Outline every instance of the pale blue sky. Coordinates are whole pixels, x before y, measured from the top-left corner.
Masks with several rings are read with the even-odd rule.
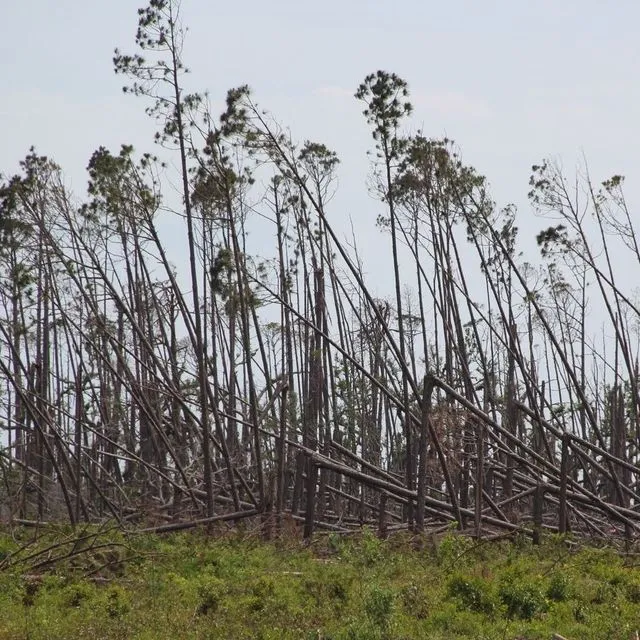
[[[190,89],[209,90],[214,104],[220,105],[228,88],[248,82],[260,104],[291,128],[294,138],[323,141],[341,157],[340,191],[331,214],[344,219],[350,215],[357,227],[365,259],[389,244],[373,226],[381,207],[367,195],[369,133],[352,94],[365,75],[380,68],[396,72],[409,82],[415,107],[414,127],[431,136],[448,135],[460,144],[464,159],[488,177],[499,205],[514,202],[520,206],[520,227],[530,236],[544,224],[532,219],[526,198],[530,166],[548,155],[561,157],[570,172],[585,153],[596,181],[618,172],[626,175],[631,205],[640,205],[640,82],[640,4],[635,0],[529,0],[376,1],[352,0],[313,2],[286,0],[227,2],[183,0],[183,19],[190,29],[184,51],[186,64],[193,70]],[[144,103],[121,93],[122,78],[113,75],[111,61],[114,47],[133,52],[137,1],[113,0],[107,3],[85,0],[4,0],[0,25],[0,117],[2,125],[0,172],[12,173],[30,145],[62,164],[77,194],[85,189],[84,168],[93,150],[101,144],[116,150],[121,143],[133,143],[139,151],[152,150],[152,124],[144,114]]]

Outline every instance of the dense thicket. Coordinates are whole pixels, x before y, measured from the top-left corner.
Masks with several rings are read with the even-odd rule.
[[[488,531],[550,528],[593,535],[634,534],[640,523],[638,505],[638,308],[630,287],[640,252],[619,176],[595,185],[587,174],[568,177],[551,161],[533,167],[529,199],[542,219],[537,263],[522,261],[514,207],[497,207],[481,174],[463,162],[452,141],[402,133],[412,110],[407,82],[382,70],[367,77],[355,92],[373,135],[372,183],[380,201],[379,226],[390,242],[394,290],[389,300],[372,296],[356,247],[349,247],[332,228],[338,156],[320,142],[297,143],[257,105],[247,86],[230,90],[223,115],[210,114],[203,99],[183,91],[182,27],[174,0],[154,0],[140,12],[135,55],[116,53],[113,64],[158,123],[157,141],[180,172],[178,205],[172,205],[176,180],[153,155],[99,148],[89,160],[89,193],[79,202],[66,190],[60,166],[31,150],[14,176],[4,175],[0,188],[0,498],[3,518],[22,520],[67,519],[71,521],[151,519],[174,526],[199,520],[261,515],[267,528],[281,525],[284,517],[303,522],[306,536],[319,526],[340,531],[371,522],[381,530],[456,524],[481,536]],[[167,214],[181,218],[187,252],[181,265],[173,265],[158,220]],[[260,257],[247,251],[247,236],[259,218],[263,243]]]

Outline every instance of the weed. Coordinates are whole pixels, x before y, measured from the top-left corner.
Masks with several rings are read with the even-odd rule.
[[[403,587],[400,594],[401,603],[406,613],[419,620],[427,619],[430,609],[428,599],[423,586],[413,582]]]
[[[522,584],[507,582],[500,587],[499,593],[502,603],[507,606],[507,616],[510,618],[516,618],[524,620],[531,620],[538,614],[547,611],[548,605],[543,593],[540,588],[532,584]]]
[[[591,599],[591,603],[596,605],[611,604],[616,597],[617,593],[616,587],[606,581],[597,585],[595,593]]]
[[[364,528],[358,549],[361,562],[366,566],[374,565],[382,559],[383,546],[383,542],[374,534],[372,530],[368,528]]]
[[[327,549],[331,552],[335,553],[339,553],[342,547],[343,540],[342,536],[335,533],[330,533],[327,537],[326,543]]]
[[[64,606],[71,608],[78,608],[85,602],[91,600],[94,595],[95,591],[90,585],[82,582],[78,582],[67,586],[62,590],[62,601]]]
[[[209,614],[217,611],[224,592],[224,583],[219,579],[214,577],[206,576],[198,580],[196,588],[197,598],[196,614],[200,616]]]
[[[470,553],[470,551],[474,544],[474,541],[468,537],[453,533],[449,533],[442,538],[437,547],[436,556],[440,565],[448,569],[452,568],[458,564],[465,564],[472,559]]]
[[[573,608],[573,616],[576,622],[584,624],[589,622],[589,608],[582,604],[579,604]]]
[[[636,604],[640,604],[640,581],[636,580],[632,580],[625,585],[625,596],[627,600],[631,603]]]
[[[115,585],[110,587],[109,587],[105,594],[104,603],[105,609],[108,617],[112,619],[119,619],[124,617],[130,610],[129,595],[125,589],[119,586]]]
[[[42,585],[42,578],[39,576],[29,576],[25,578],[23,589],[22,603],[25,608],[34,606],[36,597]]]
[[[416,548],[407,536],[381,541],[370,530],[357,538],[335,537],[335,552],[327,558],[326,547],[312,545],[319,555],[290,541],[286,547],[236,535],[216,538],[182,533],[170,536],[141,536],[127,540],[131,554],[118,556],[122,571],[99,580],[83,578],[70,563],[49,568],[39,575],[16,562],[0,571],[0,638],[28,637],[35,640],[134,638],[160,640],[179,638],[261,638],[265,640],[417,640],[421,638],[469,640],[522,637],[543,639],[554,633],[585,640],[630,638],[640,616],[640,568],[623,566],[619,556],[609,551],[586,549],[568,552],[558,540],[550,539],[549,550],[528,545],[521,549],[507,543],[478,543],[452,531],[444,537],[433,551]],[[28,554],[40,554],[56,543],[56,531],[30,543]],[[122,542],[118,533],[103,542]]]
[[[570,582],[568,577],[563,573],[557,572],[552,575],[546,594],[548,599],[558,602],[566,601],[570,595]]]
[[[382,630],[386,630],[389,628],[394,604],[394,594],[391,590],[374,585],[369,590],[365,597],[364,606],[366,615],[373,625]]]
[[[337,609],[344,607],[348,601],[350,588],[352,581],[351,577],[341,575],[336,571],[330,571],[321,576],[303,580],[303,590],[315,603],[317,607],[328,606],[333,606]]]
[[[478,613],[482,613],[488,615],[493,615],[497,608],[497,603],[490,587],[484,580],[474,577],[465,577],[461,575],[456,575],[449,581],[447,589],[448,596],[457,600],[461,608]]]

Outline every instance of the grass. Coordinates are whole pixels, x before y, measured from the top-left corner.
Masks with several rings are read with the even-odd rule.
[[[554,632],[571,639],[629,639],[640,626],[640,572],[631,556],[623,557],[611,549],[568,546],[566,539],[550,538],[537,548],[524,541],[480,543],[451,533],[436,541],[396,535],[383,543],[368,531],[348,539],[332,535],[319,537],[308,548],[294,540],[265,542],[245,534],[208,536],[202,533],[128,537],[116,532],[96,533],[79,543],[63,528],[49,531],[31,542],[29,530],[0,535],[0,628],[0,639],[115,638],[159,639],[192,638],[356,640],[449,639],[549,639]]]

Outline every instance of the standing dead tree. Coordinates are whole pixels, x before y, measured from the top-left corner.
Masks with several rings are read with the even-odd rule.
[[[154,0],[138,14],[137,55],[115,54],[115,67],[133,81],[131,92],[150,98],[163,160],[124,145],[116,154],[100,147],[88,161],[89,193],[76,201],[66,189],[60,167],[30,151],[15,176],[0,178],[0,503],[3,517],[15,521],[67,520],[72,524],[113,518],[121,527],[139,519],[158,531],[258,517],[267,532],[300,523],[307,538],[318,528],[344,532],[367,524],[385,534],[400,527],[420,531],[452,524],[479,537],[498,530],[634,536],[639,526],[638,307],[619,272],[618,256],[626,251],[626,270],[640,263],[640,253],[619,176],[595,187],[587,173],[571,185],[553,162],[533,167],[530,199],[537,211],[559,222],[539,233],[540,263],[523,263],[515,207],[497,208],[484,177],[463,162],[453,142],[401,131],[412,111],[406,81],[382,70],[367,77],[356,93],[375,139],[374,185],[381,201],[379,227],[389,234],[393,291],[388,301],[374,294],[359,252],[340,237],[333,198],[339,170],[338,155],[319,142],[297,143],[253,98],[247,86],[230,90],[224,112],[216,119],[198,96],[184,93],[181,17],[175,0]],[[185,226],[182,242],[187,269],[173,265],[175,247],[165,234],[165,222]],[[170,191],[171,166],[177,166],[178,199]],[[595,337],[600,329],[613,337],[601,345]]]

